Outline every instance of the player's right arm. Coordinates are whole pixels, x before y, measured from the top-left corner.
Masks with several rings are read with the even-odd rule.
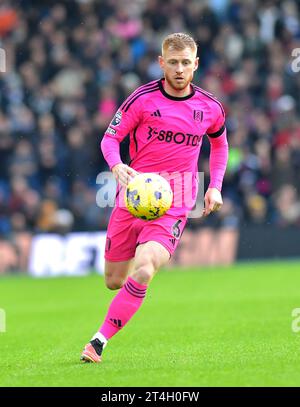
[[[129,96],[116,113],[105,133],[101,145],[101,150],[111,170],[116,178],[122,186],[126,186],[132,177],[136,175],[137,172],[122,162],[120,154],[120,143],[126,136],[138,126],[141,120],[141,107],[139,101],[137,100],[133,103],[129,103],[133,97],[134,94]]]

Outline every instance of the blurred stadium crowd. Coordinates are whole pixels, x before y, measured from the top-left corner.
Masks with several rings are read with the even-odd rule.
[[[38,2],[33,0],[13,1],[2,1],[0,3],[0,47],[6,51],[6,72],[0,73],[0,235],[5,236],[17,231],[98,230],[106,228],[110,209],[97,208],[95,197],[99,187],[96,183],[97,174],[108,169],[99,148],[104,131],[124,98],[138,86],[162,76],[157,61],[162,39],[171,32],[189,32],[199,44],[200,67],[194,78],[195,83],[214,94],[223,104],[226,112],[230,151],[228,168],[224,184],[224,206],[221,212],[205,221],[215,225],[253,224],[300,225],[300,72],[293,68],[292,50],[300,47],[300,2],[293,0],[279,1],[201,0],[78,0]],[[204,142],[198,168],[208,173],[209,142]],[[194,220],[190,226],[196,227],[203,224],[203,220]],[[127,146],[125,142],[121,152],[126,158]]]

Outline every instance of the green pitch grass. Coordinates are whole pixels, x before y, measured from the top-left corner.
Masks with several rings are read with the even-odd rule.
[[[300,333],[292,332],[292,309],[300,307],[300,263],[292,262],[242,264],[227,268],[204,270],[193,269],[164,271],[157,275],[151,284],[147,298],[141,309],[121,332],[112,339],[105,350],[102,364],[80,364],[79,359],[82,348],[97,329],[105,314],[114,293],[105,288],[103,278],[94,274],[86,277],[47,279],[35,279],[17,276],[1,277],[0,282],[0,307],[6,311],[6,333],[0,333],[0,386],[192,386],[300,386]]]

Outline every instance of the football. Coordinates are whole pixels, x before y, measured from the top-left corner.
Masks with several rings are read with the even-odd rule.
[[[156,219],[164,215],[169,208],[171,207],[173,198],[173,193],[169,183],[166,179],[159,175],[154,173],[142,173],[135,176],[128,184],[125,191],[125,204],[129,212],[134,216],[143,220],[148,221]]]

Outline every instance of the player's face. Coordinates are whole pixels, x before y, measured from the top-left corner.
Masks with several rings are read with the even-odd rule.
[[[180,51],[171,49],[166,50],[163,55],[159,57],[159,62],[161,67],[164,72],[165,79],[169,89],[181,94],[186,91],[190,92],[189,91],[189,85],[193,78],[194,72],[198,67],[198,59],[196,56],[196,50],[192,50],[192,49],[188,47]]]

